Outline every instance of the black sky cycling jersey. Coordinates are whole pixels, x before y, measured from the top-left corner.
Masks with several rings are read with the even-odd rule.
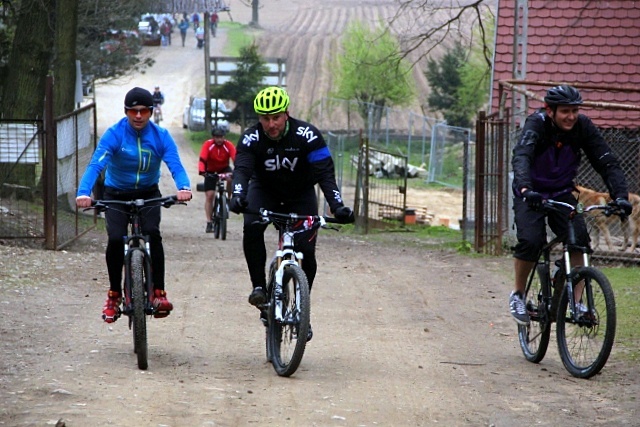
[[[233,180],[233,193],[246,195],[250,179],[260,181],[264,189],[283,201],[294,198],[303,190],[319,184],[332,211],[343,205],[342,197],[336,184],[334,164],[328,148],[319,130],[311,124],[289,117],[289,130],[280,140],[274,141],[267,137],[260,122],[247,129],[238,141]]]

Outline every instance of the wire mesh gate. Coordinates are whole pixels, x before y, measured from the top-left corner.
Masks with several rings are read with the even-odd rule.
[[[354,208],[357,216],[356,225],[366,233],[372,228],[382,228],[405,223],[407,215],[415,215],[415,213],[407,212],[406,198],[408,161],[407,157],[372,148],[368,143],[368,139],[363,139],[357,157],[357,172]]]

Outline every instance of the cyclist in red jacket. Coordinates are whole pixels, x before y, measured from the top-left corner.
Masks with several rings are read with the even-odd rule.
[[[229,161],[235,161],[236,153],[236,149],[231,141],[225,139],[226,131],[219,127],[212,128],[212,139],[206,140],[203,144],[200,155],[198,168],[199,174],[203,176],[207,173],[224,173],[233,171]],[[213,224],[211,221],[218,177],[205,176],[204,187],[206,199],[205,201],[206,229],[207,234],[213,232]],[[228,194],[231,195],[231,180],[227,181]]]

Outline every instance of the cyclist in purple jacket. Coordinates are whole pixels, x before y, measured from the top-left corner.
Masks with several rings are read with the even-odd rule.
[[[527,118],[519,138],[513,149],[512,165],[513,169],[513,206],[515,223],[517,231],[517,243],[514,249],[515,287],[509,298],[510,311],[516,322],[525,326],[530,322],[524,300],[524,294],[527,278],[546,239],[545,217],[548,217],[549,228],[558,236],[567,235],[568,219],[557,212],[546,212],[541,209],[542,201],[550,198],[574,205],[578,203],[572,193],[582,152],[586,155],[591,165],[601,176],[612,198],[627,215],[631,213],[632,206],[629,202],[626,179],[617,159],[597,128],[588,117],[579,113],[579,106],[583,101],[577,89],[567,85],[561,85],[549,89],[544,99],[545,105]],[[589,237],[584,220],[581,216],[575,223],[577,243],[584,246],[589,244]],[[582,253],[571,253],[571,264],[577,266],[582,265]]]
[[[254,100],[254,109],[260,120],[242,134],[237,145],[236,159],[234,165],[233,194],[230,204],[230,210],[239,214],[246,209],[253,212],[263,208],[277,212],[318,215],[318,202],[315,191],[315,184],[319,185],[334,217],[346,223],[355,221],[353,211],[344,204],[336,182],[334,165],[331,155],[320,131],[312,125],[290,116],[288,110],[290,100],[285,90],[278,87],[269,87],[259,92]],[[244,213],[243,247],[253,289],[249,297],[249,303],[258,307],[267,302],[265,273],[266,253],[264,236],[266,225],[254,224],[259,218],[254,214]],[[296,234],[295,243],[297,250],[303,253],[304,259],[302,266],[311,289],[316,273],[317,267],[315,255],[316,231]],[[313,335],[309,327],[308,341]]]

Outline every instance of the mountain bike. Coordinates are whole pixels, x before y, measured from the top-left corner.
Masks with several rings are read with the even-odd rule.
[[[279,376],[288,377],[295,373],[300,364],[306,347],[310,318],[310,296],[307,276],[302,269],[303,254],[295,250],[294,243],[295,234],[320,228],[338,230],[338,228],[328,226],[327,223],[341,223],[332,217],[298,215],[294,213],[287,214],[277,213],[261,208],[257,214],[261,217],[257,222],[264,224],[273,224],[279,232],[278,246],[268,268],[267,291],[267,303],[260,307],[261,317],[266,328],[266,356]]]
[[[168,208],[175,204],[187,204],[177,201],[176,195],[163,197],[125,201],[121,200],[93,200],[91,209],[95,209],[99,212],[114,209],[129,216],[130,234],[123,237],[125,245],[124,269],[125,273],[123,301],[120,311],[129,317],[129,327],[133,332],[133,341],[139,369],[146,370],[148,366],[148,350],[146,320],[146,315],[153,315],[155,310],[153,306],[154,291],[151,273],[151,257],[148,236],[142,235],[141,220],[146,210],[162,207]]]
[[[156,104],[153,110],[154,123],[159,124],[161,120],[162,122],[163,117],[162,116],[162,110],[160,106],[160,104]]]
[[[232,172],[220,173],[210,173],[208,172],[204,174],[204,178],[217,178],[216,191],[212,213],[210,220],[213,224],[213,232],[216,239],[226,240],[227,230],[227,222],[229,215],[228,204],[227,185],[226,183],[231,180],[233,175]],[[204,191],[204,183],[197,183],[197,191]]]
[[[543,210],[565,212],[568,218],[568,239],[564,242],[557,236],[548,242],[541,250],[536,263],[529,276],[525,292],[525,301],[530,320],[529,325],[518,325],[518,335],[521,348],[526,359],[531,362],[538,363],[544,358],[549,343],[552,323],[556,322],[556,335],[558,350],[563,364],[571,375],[581,378],[589,378],[597,374],[606,364],[614,342],[616,327],[616,309],[613,289],[605,275],[598,269],[589,265],[589,256],[592,252],[591,248],[577,245],[574,222],[578,216],[590,211],[601,210],[605,216],[617,215],[624,218],[624,212],[614,203],[584,207],[580,202],[575,207],[567,203],[547,199],[543,204]],[[583,266],[571,266],[570,252],[578,251],[583,254]],[[562,257],[551,263],[552,250],[562,243]]]

